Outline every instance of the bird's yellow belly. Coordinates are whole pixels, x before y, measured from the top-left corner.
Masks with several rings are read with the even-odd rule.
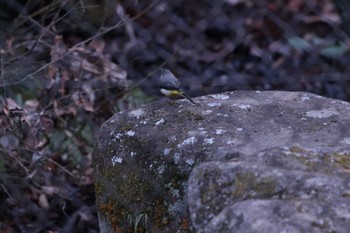
[[[172,99],[174,99],[180,96],[178,95],[181,95],[181,91],[177,90],[169,90],[162,88],[161,90],[161,94],[162,93],[166,96]]]

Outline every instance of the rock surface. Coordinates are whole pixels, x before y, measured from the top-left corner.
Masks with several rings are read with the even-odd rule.
[[[302,170],[285,169],[266,167],[263,163],[245,162],[226,162],[207,162],[194,169],[189,180],[189,203],[192,220],[198,232],[254,232],[258,233],[301,232],[349,232],[350,226],[350,197],[350,181],[346,178],[314,172],[306,172]],[[275,155],[284,157],[283,152]],[[297,159],[292,163],[300,163]]]
[[[196,106],[182,100],[176,102],[162,101],[130,111],[116,114],[101,127],[98,137],[94,154],[95,187],[99,212],[101,232],[125,232],[136,229],[140,232],[211,232],[350,232],[350,103],[326,98],[312,94],[296,92],[263,92],[243,91],[212,95],[194,99],[201,105]]]

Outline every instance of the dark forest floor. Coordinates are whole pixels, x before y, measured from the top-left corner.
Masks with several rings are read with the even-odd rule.
[[[116,112],[133,108],[158,99],[160,94],[154,79],[154,73],[162,67],[170,69],[179,79],[191,97],[234,90],[270,90],[305,91],[343,100],[350,101],[350,67],[349,38],[342,29],[342,21],[332,0],[311,1],[301,0],[277,1],[232,0],[220,1],[198,0],[160,1],[108,1],[108,5],[98,4],[93,1],[20,1],[7,0],[1,5],[0,20],[0,62],[0,228],[0,233],[27,232],[98,232],[98,223],[94,199],[92,160],[94,138],[99,126]]]

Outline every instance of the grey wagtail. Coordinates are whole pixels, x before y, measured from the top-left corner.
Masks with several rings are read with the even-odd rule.
[[[172,99],[176,99],[177,97],[181,96],[185,98],[195,105],[197,105],[180,87],[180,83],[178,80],[170,70],[166,69],[162,69],[161,68],[160,73],[159,81],[161,89],[160,88],[161,93],[168,97]]]

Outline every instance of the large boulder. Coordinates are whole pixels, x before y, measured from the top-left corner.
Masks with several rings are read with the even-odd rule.
[[[350,232],[350,104],[343,101],[330,99],[308,93],[290,92],[266,92],[240,91],[206,96],[195,99],[200,105],[193,105],[185,100],[156,102],[141,108],[116,114],[101,127],[97,140],[94,156],[95,185],[101,232],[257,232],[261,233],[268,232]]]

